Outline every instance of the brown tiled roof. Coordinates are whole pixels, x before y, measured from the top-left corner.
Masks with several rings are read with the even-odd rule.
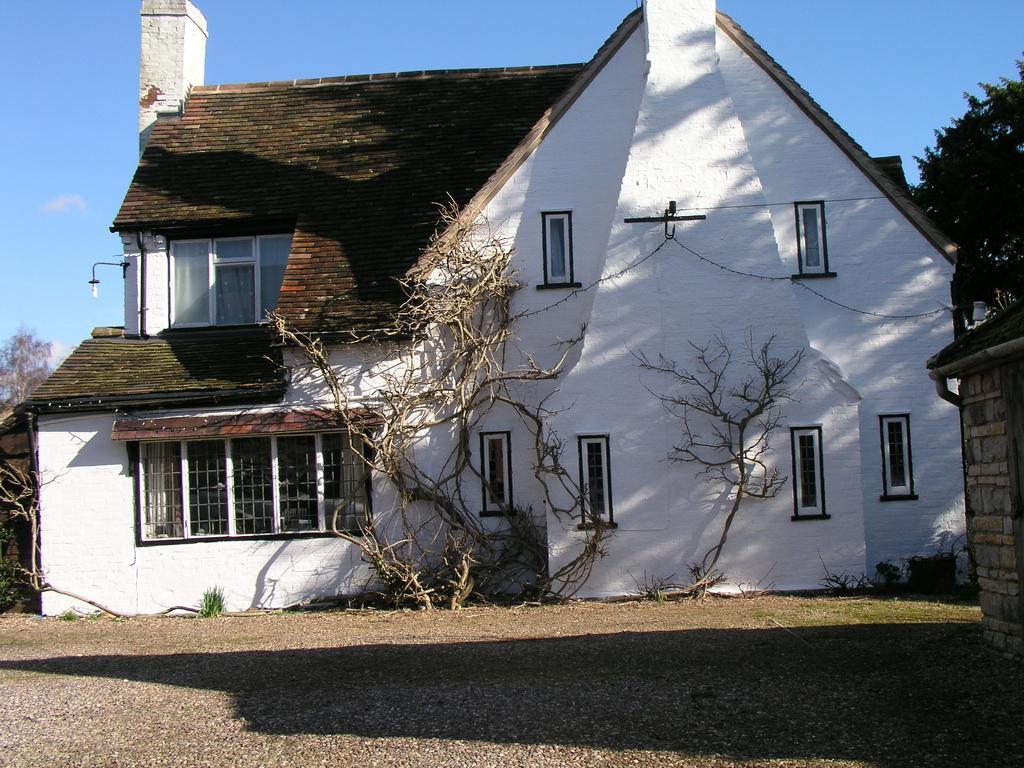
[[[350,411],[341,419],[337,412],[327,409],[277,411],[264,413],[222,414],[211,416],[162,416],[142,419],[128,418],[115,420],[111,436],[114,440],[149,440],[206,437],[225,437],[255,434],[274,434],[284,432],[316,432],[341,429],[354,424],[364,427],[380,424],[380,418],[372,412],[365,409]]]
[[[967,364],[966,358],[1007,343],[1018,340],[1024,341],[1024,299],[1005,310],[997,316],[956,339],[953,343],[944,348],[927,362],[929,368],[953,367],[948,375],[955,375],[957,367],[970,368]],[[1000,362],[995,359],[990,365],[996,365]]]
[[[111,437],[116,440],[190,439],[200,437],[224,437],[260,434],[338,430],[354,425],[367,427],[379,424],[379,417],[367,409],[349,411],[343,420],[336,411],[328,409],[311,409],[256,413],[236,413],[202,416],[171,416],[144,418],[119,418],[114,422]]]
[[[207,329],[166,333],[164,337],[147,339],[95,338],[82,342],[50,377],[34,391],[27,405],[36,409],[113,407],[119,403],[229,402],[273,402],[283,395],[286,385],[279,352],[269,328],[256,327],[240,329]]]
[[[438,224],[438,205],[451,199],[459,208],[466,204],[524,139],[582,69],[582,64],[536,68],[409,73],[225,86],[205,86],[194,89],[181,117],[157,121],[113,228],[122,231],[149,229],[173,236],[175,232],[215,234],[229,227],[267,229],[269,222],[294,228],[292,251],[277,308],[301,329],[326,331],[383,327],[399,297],[395,281],[421,254]]]

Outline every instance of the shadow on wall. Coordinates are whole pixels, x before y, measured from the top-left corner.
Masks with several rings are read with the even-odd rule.
[[[1023,752],[1018,714],[1024,707],[1024,689],[998,660],[976,658],[978,627],[974,624],[904,624],[775,629],[639,632],[521,641],[370,645],[330,648],[141,656],[117,655],[0,661],[0,669],[68,676],[99,677],[224,692],[233,697],[235,713],[251,731],[267,734],[352,734],[362,737],[404,737],[583,746],[616,750],[643,749],[742,759],[832,759],[865,761],[882,767],[916,764],[1018,764]],[[976,706],[982,696],[991,706]]]
[[[248,608],[254,610],[283,607],[298,602],[299,597],[324,596],[328,597],[344,594],[355,594],[363,592],[371,580],[371,571],[361,563],[354,545],[343,544],[340,538],[334,541],[338,546],[331,555],[320,552],[304,552],[288,545],[296,542],[284,542],[274,547],[272,554],[266,556],[264,546],[271,542],[260,542],[252,547],[250,557],[265,559],[256,576],[254,588]],[[296,583],[302,574],[307,578],[304,585],[296,587]]]

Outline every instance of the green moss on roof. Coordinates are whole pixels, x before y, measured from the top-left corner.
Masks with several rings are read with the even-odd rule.
[[[43,409],[74,401],[106,402],[143,397],[157,397],[193,399],[201,395],[246,397],[271,400],[283,394],[286,384],[272,333],[265,327],[237,329],[203,329],[192,331],[170,332],[163,336],[145,339],[95,338],[82,342],[50,377],[34,391],[28,404]]]

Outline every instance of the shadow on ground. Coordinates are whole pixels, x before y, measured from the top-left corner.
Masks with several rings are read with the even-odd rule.
[[[886,624],[793,629],[641,632],[531,640],[352,646],[324,649],[138,656],[115,655],[0,662],[1,669],[120,679],[227,692],[248,729],[267,734],[342,734],[570,745],[614,749],[647,749],[752,760],[773,758],[866,760],[887,766],[923,764],[1024,765],[1024,675],[1020,666],[987,655],[979,649],[977,624]]]

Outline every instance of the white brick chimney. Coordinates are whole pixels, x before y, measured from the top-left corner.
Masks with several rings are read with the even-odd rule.
[[[654,81],[663,80],[666,87],[678,86],[684,83],[693,81],[715,68],[717,63],[715,51],[716,17],[716,0],[644,0],[644,18],[650,79]],[[679,72],[682,63],[685,71]]]
[[[206,19],[190,0],[143,0],[141,10],[141,44],[139,94],[139,123],[140,153],[144,148],[150,132],[159,112],[179,111],[191,88],[204,83],[205,51],[208,33]]]

